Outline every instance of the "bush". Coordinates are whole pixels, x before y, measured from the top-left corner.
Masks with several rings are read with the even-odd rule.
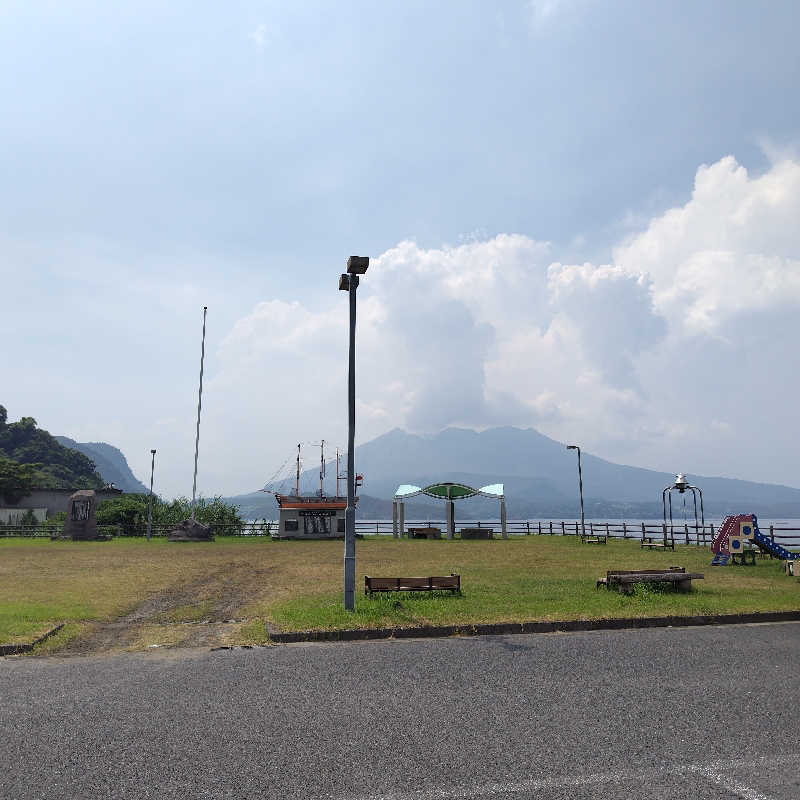
[[[117,498],[101,501],[97,511],[97,521],[99,525],[118,526],[121,534],[127,536],[140,536],[146,533],[149,494],[125,494]],[[197,498],[195,509],[195,518],[201,523],[211,525],[218,534],[232,533],[236,534],[241,532],[245,524],[239,515],[238,507],[224,502],[220,496],[211,499]],[[154,527],[166,527],[174,525],[191,516],[191,501],[186,498],[178,498],[167,503],[153,495],[152,523]]]

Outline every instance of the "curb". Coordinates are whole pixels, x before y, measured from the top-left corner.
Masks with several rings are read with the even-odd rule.
[[[11,644],[0,645],[0,656],[14,655],[33,651],[34,647],[53,635],[59,631],[64,627],[64,623],[59,624],[36,639],[29,643]]]
[[[280,632],[268,630],[271,641],[281,644],[305,642],[339,642],[369,640],[414,638],[435,638],[461,636],[503,635],[611,630],[669,627],[683,627],[707,625],[721,625],[800,621],[800,611],[793,611],[691,616],[668,616],[664,617],[550,621],[545,622],[497,623],[464,625],[362,629],[347,629],[331,631],[308,631]]]

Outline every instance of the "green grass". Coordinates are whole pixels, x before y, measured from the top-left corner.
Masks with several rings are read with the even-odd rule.
[[[8,601],[0,604],[0,643],[5,644],[27,643],[37,638],[53,628],[61,619],[82,619],[87,613],[87,607],[66,602],[46,604],[15,601]]]
[[[306,589],[283,601],[268,603],[257,611],[285,630],[366,627],[461,624],[542,620],[568,620],[748,612],[800,609],[800,582],[783,574],[780,562],[761,559],[755,567],[711,568],[709,549],[677,546],[675,553],[642,551],[635,541],[611,541],[605,546],[582,545],[572,537],[533,537],[494,541],[366,541],[357,545],[357,591],[355,612],[343,611],[340,575],[336,587],[326,591]],[[694,581],[690,594],[639,587],[631,597],[596,587],[596,579],[612,568],[629,569],[683,565],[690,571],[705,573],[705,580]],[[462,575],[462,596],[445,593],[397,593],[363,596],[363,573],[380,576],[445,574],[456,572]]]
[[[116,621],[137,608],[137,624],[159,627],[212,618],[244,620],[237,634],[243,642],[265,642],[264,621],[284,630],[459,624],[753,612],[800,609],[800,580],[784,575],[780,562],[760,558],[755,567],[711,568],[709,549],[678,545],[674,552],[642,551],[636,541],[610,541],[607,546],[583,545],[573,537],[531,536],[489,541],[399,540],[369,536],[356,544],[356,610],[350,614],[342,609],[342,542],[220,538],[210,544],[118,539],[104,543],[0,539],[0,643],[28,641],[61,622],[69,624],[48,646],[48,652],[92,627],[90,623]],[[638,588],[631,597],[595,587],[596,579],[612,568],[631,569],[675,565],[706,574],[687,594]],[[460,573],[463,593],[396,593],[364,597],[364,576],[442,575]]]

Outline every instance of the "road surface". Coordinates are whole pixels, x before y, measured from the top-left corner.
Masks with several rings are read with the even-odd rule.
[[[215,651],[164,651],[110,657],[0,658],[0,798],[305,798],[412,800],[563,798],[683,798],[789,800],[800,799],[800,623],[285,646]]]

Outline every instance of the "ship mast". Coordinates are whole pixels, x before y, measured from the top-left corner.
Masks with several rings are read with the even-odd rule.
[[[299,496],[299,489],[300,467],[300,450],[302,444],[298,443],[297,448],[296,471],[296,485],[295,496]]]
[[[321,441],[321,451],[320,472],[319,474],[320,484],[319,495],[321,499],[324,495],[323,486],[323,481],[325,474],[324,449],[324,445],[325,441],[323,438]]]

